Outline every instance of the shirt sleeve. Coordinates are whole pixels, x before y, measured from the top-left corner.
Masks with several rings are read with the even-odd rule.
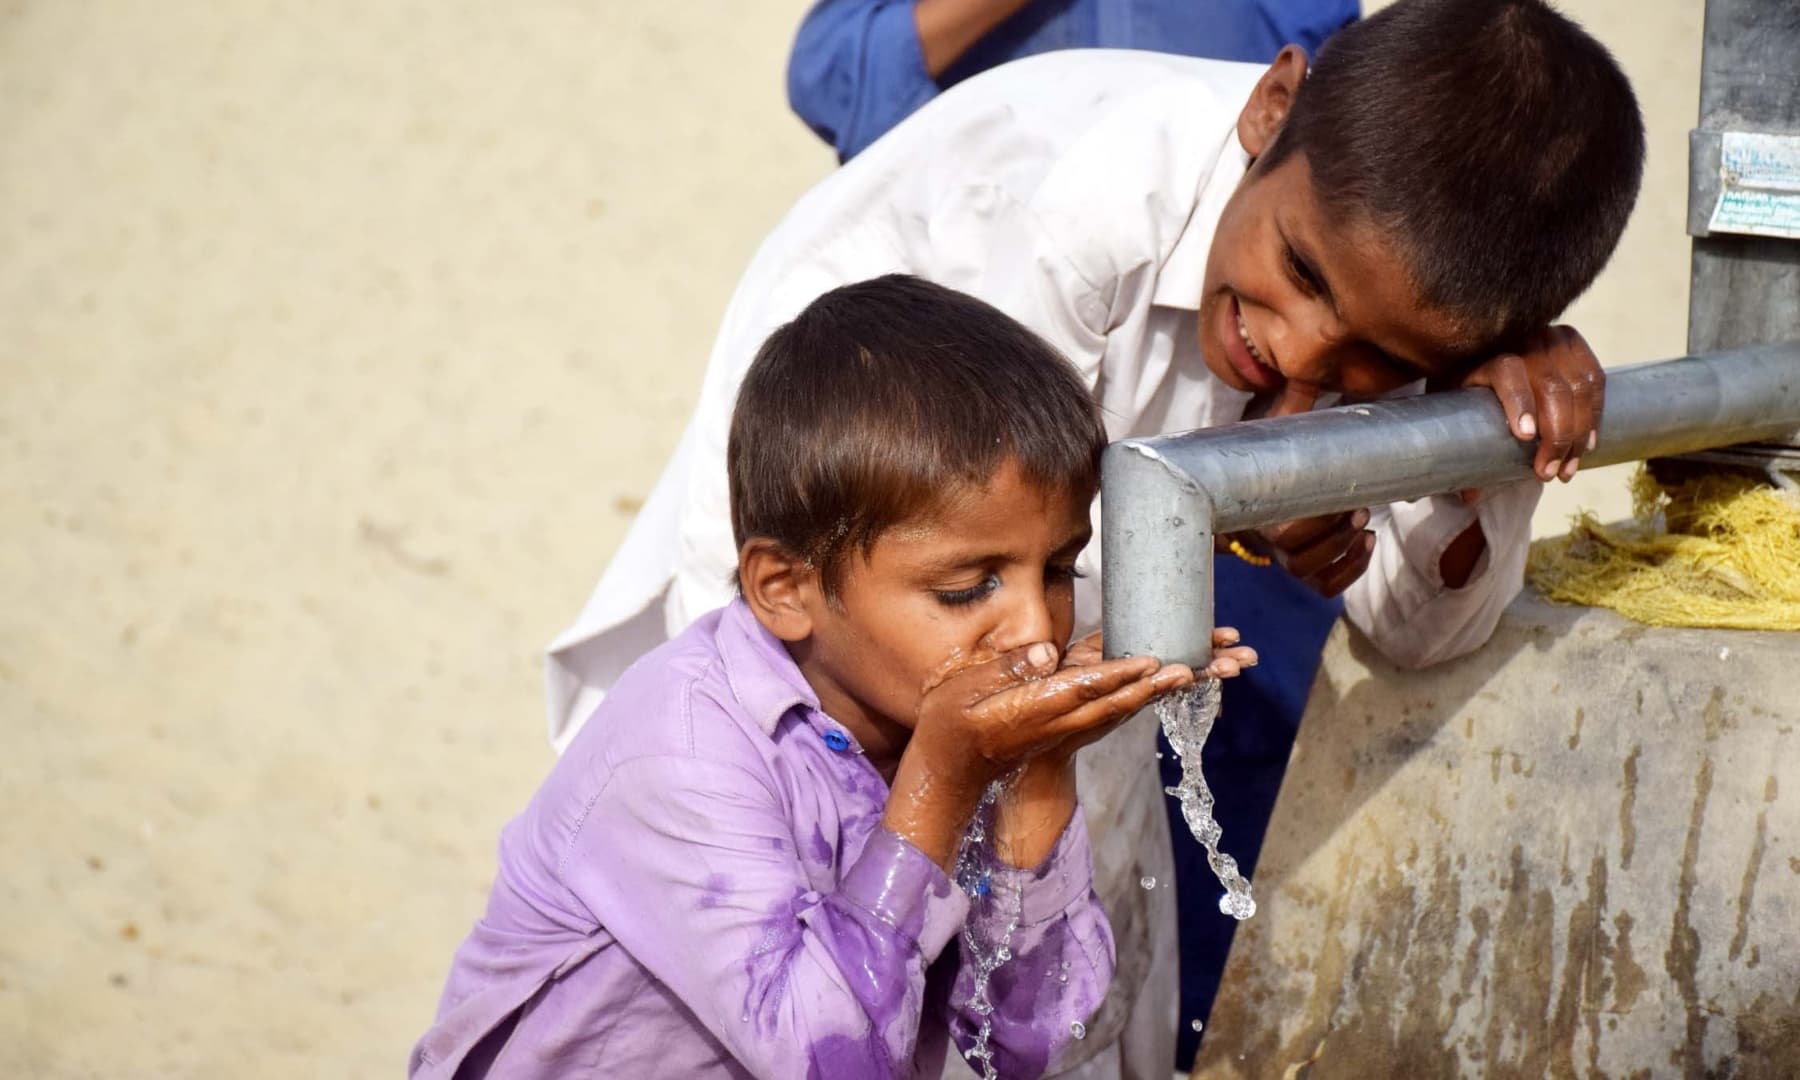
[[[971,904],[966,937],[978,945],[960,956],[950,1022],[952,1038],[966,1059],[978,1046],[977,1036],[984,1019],[991,1025],[987,1048],[998,1076],[1040,1076],[1055,1062],[1101,1005],[1113,975],[1115,954],[1110,924],[1093,887],[1092,859],[1083,816],[1078,809],[1051,853],[1036,870],[996,867],[988,873],[986,893]],[[986,999],[992,1011],[974,1008],[979,954],[994,955],[1003,941],[1007,952],[987,976]]]
[[[938,88],[927,72],[914,18],[912,0],[819,0],[802,20],[790,55],[787,74],[788,99],[793,110],[818,135],[836,148],[841,162],[849,159],[937,94]]]
[[[632,956],[686,1005],[751,1075],[759,1077],[908,1075],[916,1046],[927,969],[967,916],[968,901],[926,855],[891,832],[879,828],[826,894],[810,888],[783,804],[763,778],[738,767],[670,754],[622,763],[591,804],[559,862],[559,878]]]
[[[1537,480],[1527,480],[1491,489],[1474,509],[1455,496],[1443,495],[1371,509],[1371,527],[1378,537],[1369,569],[1344,594],[1346,616],[1393,662],[1407,668],[1420,668],[1466,654],[1486,643],[1504,610],[1521,589],[1532,516],[1543,487]],[[1471,524],[1479,521],[1487,546],[1468,582],[1462,588],[1446,588],[1440,573],[1440,561],[1448,545]]]

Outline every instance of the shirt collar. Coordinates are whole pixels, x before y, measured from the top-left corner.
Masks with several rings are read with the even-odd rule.
[[[1219,219],[1228,200],[1247,170],[1250,158],[1239,143],[1235,123],[1228,128],[1226,139],[1198,191],[1193,210],[1158,271],[1152,301],[1157,306],[1193,311],[1197,311],[1201,303],[1206,265]]]
[[[750,719],[764,734],[772,737],[779,722],[791,709],[801,705],[815,712],[820,708],[817,695],[806,681],[784,645],[757,620],[740,596],[726,608],[716,633],[717,644],[726,677],[735,697]]]

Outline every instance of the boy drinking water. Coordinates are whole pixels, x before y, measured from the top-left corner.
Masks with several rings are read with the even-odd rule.
[[[1105,434],[1089,392],[1072,367],[1038,337],[981,301],[898,275],[827,292],[769,338],[743,379],[728,441],[732,522],[738,544],[737,597],[631,667],[586,724],[522,814],[504,830],[490,907],[457,953],[436,1021],[412,1056],[413,1077],[919,1077],[939,1075],[949,1048],[1008,1077],[1040,1075],[1098,1008],[1113,971],[1113,937],[1097,898],[1075,784],[1075,753],[1195,673],[1148,658],[1102,661],[1095,641],[1071,647],[1076,558],[1086,545]],[[992,855],[958,863],[959,847],[990,783],[1008,778],[981,823]],[[1231,676],[1256,657],[1225,630],[1206,676]]]

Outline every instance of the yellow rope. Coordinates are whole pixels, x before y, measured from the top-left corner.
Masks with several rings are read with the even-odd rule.
[[[1530,582],[1547,598],[1559,602],[1609,607],[1637,621],[1652,625],[1800,631],[1800,498],[1735,474],[1706,475],[1662,489],[1644,468],[1631,482],[1636,520],[1614,525],[1601,524],[1588,511],[1576,516],[1567,535],[1534,542],[1526,568]]]

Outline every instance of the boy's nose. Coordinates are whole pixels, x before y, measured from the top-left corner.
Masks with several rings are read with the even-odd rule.
[[[1323,326],[1303,318],[1290,316],[1276,321],[1276,325],[1271,328],[1271,345],[1274,352],[1274,361],[1285,378],[1291,383],[1299,383],[1317,389],[1330,388],[1336,373],[1336,346],[1325,333]]]
[[[1054,625],[1048,598],[1041,589],[1022,590],[1017,602],[1009,607],[1000,625],[996,627],[991,637],[996,650],[1002,652],[1040,641],[1049,641],[1059,649],[1066,643],[1052,640]]]

